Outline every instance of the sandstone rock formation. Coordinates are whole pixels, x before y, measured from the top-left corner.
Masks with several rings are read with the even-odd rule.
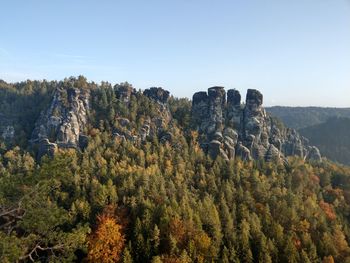
[[[317,161],[322,161],[322,158],[320,152],[318,148],[314,146],[310,146],[312,147],[309,147],[309,149],[307,157],[309,159]]]
[[[159,87],[151,87],[151,88],[144,90],[143,94],[148,97],[157,101],[161,103],[166,103],[169,97],[169,91],[167,91]]]
[[[58,149],[58,147],[56,143],[52,143],[47,139],[41,139],[38,145],[39,146],[38,150],[38,154],[37,157],[39,160],[45,155],[46,155],[52,158]]]
[[[60,87],[55,90],[52,100],[48,109],[41,114],[35,125],[31,138],[31,143],[38,148],[38,158],[40,158],[46,154],[52,156],[57,147],[68,148],[83,148],[87,146],[87,137],[83,134],[87,121],[87,117],[89,109],[89,105],[90,91],[87,89],[71,87],[67,88]]]
[[[163,141],[171,140],[172,134],[166,131],[168,127],[171,120],[171,114],[167,104],[169,97],[170,92],[159,87],[151,87],[151,88],[144,90],[143,94],[155,102],[156,102],[156,106],[157,114],[155,117],[146,119],[143,126],[140,131],[140,135],[143,141],[147,136],[157,136],[161,141],[165,142]]]
[[[122,84],[118,84],[114,86],[114,87],[116,94],[117,98],[125,102],[129,102],[130,98],[133,93],[135,93],[135,89],[129,84],[128,83],[124,83]]]
[[[198,130],[200,135],[200,142],[202,147],[213,159],[219,155],[227,160],[232,159],[237,156],[244,160],[261,159],[268,161],[280,160],[287,156],[295,155],[305,158],[320,161],[321,155],[316,147],[310,147],[307,140],[298,134],[295,130],[286,128],[278,128],[273,119],[268,116],[262,106],[263,102],[263,96],[258,90],[248,89],[245,104],[241,104],[241,94],[236,90],[232,89],[227,91],[227,98],[224,87],[213,87],[208,89],[208,93],[203,91],[195,93],[192,100],[192,120],[194,128]]]
[[[157,137],[162,142],[171,141],[172,135],[168,130],[169,124],[171,121],[171,114],[167,102],[169,98],[169,92],[161,88],[152,87],[148,89],[144,90],[143,95],[147,97],[154,102],[154,106],[155,114],[151,116],[147,116],[143,121],[142,127],[136,132],[132,133],[129,126],[130,122],[127,118],[122,118],[120,117],[116,119],[117,123],[118,123],[117,127],[114,127],[113,134],[116,139],[121,140],[126,140],[134,142],[144,142],[148,138],[153,137]],[[137,95],[136,91],[128,86],[124,86],[118,85],[118,87],[115,87],[117,98],[125,103],[128,108],[129,105],[131,95]]]

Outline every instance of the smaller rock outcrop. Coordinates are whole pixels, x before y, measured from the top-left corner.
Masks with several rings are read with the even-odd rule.
[[[170,95],[170,92],[159,87],[152,87],[143,91],[143,95],[146,96],[156,102],[155,108],[157,113],[154,117],[146,119],[143,126],[140,131],[141,139],[144,140],[149,136],[153,137],[154,136],[158,137],[162,141],[170,141],[173,135],[166,131],[172,118],[169,108],[167,103]]]
[[[267,162],[278,161],[281,159],[281,154],[279,150],[272,144],[270,144],[269,148],[266,154],[265,159]]]
[[[314,146],[313,146],[309,148],[309,153],[308,151],[307,159],[318,162],[322,161],[322,158],[320,152],[318,148]]]
[[[123,84],[118,84],[114,86],[115,94],[116,92],[116,97],[120,100],[124,101],[125,102],[129,102],[132,94],[135,93],[135,90],[130,84],[126,83],[121,83]]]
[[[138,96],[145,96],[152,100],[153,105],[152,110],[154,111],[150,114],[145,114],[141,128],[137,129],[132,129],[133,125],[130,120],[124,117],[119,117],[114,120],[116,120],[115,125],[113,129],[113,136],[119,140],[126,140],[134,142],[143,142],[150,138],[157,137],[160,142],[171,142],[173,138],[173,134],[169,132],[169,125],[172,119],[170,111],[167,102],[169,98],[169,91],[165,90],[161,88],[152,87],[144,91],[142,95],[137,93],[138,92],[132,91],[129,96],[137,95]],[[118,99],[126,97],[125,93],[121,93],[123,94],[117,95]],[[122,100],[127,104],[128,104],[128,100]],[[120,90],[120,84],[117,89]],[[132,90],[128,90],[129,92]]]
[[[241,143],[243,142],[239,142],[237,145],[237,156],[238,156],[244,161],[248,161],[252,159],[251,157],[250,150]]]
[[[76,88],[72,85],[69,87],[60,87],[55,90],[52,100],[48,109],[42,112],[36,124],[31,137],[31,142],[38,150],[38,158],[41,158],[46,152],[49,156],[53,155],[57,147],[68,148],[86,148],[89,139],[83,134],[87,123],[87,117],[90,107],[89,103],[90,93],[89,89],[80,88]]]
[[[46,155],[52,158],[57,151],[58,149],[58,147],[56,143],[52,143],[47,139],[41,139],[39,143],[39,147],[37,157],[39,160],[44,156]]]
[[[144,90],[143,95],[144,95],[152,99],[153,99],[158,102],[162,103],[166,103],[169,97],[170,93],[162,88],[158,87],[151,87],[151,88]]]

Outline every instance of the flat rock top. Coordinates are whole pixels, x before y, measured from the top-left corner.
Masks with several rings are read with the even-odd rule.
[[[225,97],[226,92],[224,88],[224,87],[219,86],[215,86],[208,89],[208,96],[211,97]]]

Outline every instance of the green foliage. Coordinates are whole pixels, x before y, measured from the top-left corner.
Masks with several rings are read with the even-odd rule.
[[[191,116],[191,101],[185,98],[178,99],[178,98],[171,97],[168,102],[170,110],[174,119],[176,120],[179,126],[185,129],[186,129],[190,128]]]
[[[346,262],[350,260],[350,226],[349,222],[350,206],[350,168],[326,161],[322,163],[309,163],[297,158],[290,158],[287,165],[275,163],[212,160],[203,153],[198,146],[195,132],[191,131],[188,119],[190,106],[189,101],[170,98],[169,107],[175,121],[168,126],[175,136],[171,142],[162,142],[154,136],[141,143],[114,139],[113,132],[123,129],[117,118],[127,118],[130,122],[126,127],[131,133],[140,129],[144,119],[149,119],[159,116],[159,106],[139,92],[134,92],[128,101],[117,99],[115,87],[103,82],[99,87],[80,76],[78,79],[68,79],[57,85],[90,88],[92,93],[89,133],[89,144],[84,151],[60,150],[52,159],[44,158],[37,163],[24,147],[3,147],[0,153],[0,262],[67,262],[87,260],[90,229],[98,230],[102,222],[96,222],[96,217],[111,205],[117,207],[115,218],[123,234],[123,244],[117,252],[118,262],[308,262]],[[108,238],[108,231],[102,236]]]
[[[32,168],[21,172],[13,173],[2,173],[0,180],[0,199],[1,237],[0,246],[2,249],[0,255],[1,261],[5,261],[12,262],[19,259],[24,261],[31,260],[36,260],[43,257],[47,258],[53,262],[72,261],[75,257],[75,251],[86,248],[86,235],[89,231],[88,225],[81,222],[73,223],[71,210],[65,208],[60,198],[68,194],[65,190],[68,184],[72,183],[73,177],[69,178],[64,176],[69,171],[62,165],[63,159],[68,163],[72,159],[62,157],[48,163],[44,163],[42,168]],[[8,157],[12,154],[5,154],[7,161],[5,164],[5,169],[12,169],[16,160]],[[20,159],[25,159],[27,163],[22,164],[29,167],[33,160],[22,158],[27,154],[23,154]],[[17,151],[16,154],[20,155],[21,153]]]
[[[12,84],[8,84],[0,80],[0,132],[7,128],[6,127],[11,126],[14,128],[15,134],[15,138],[8,146],[19,145],[22,147],[26,147],[35,123],[39,116],[41,111],[48,105],[53,91],[57,86],[57,82],[37,81],[28,81]]]
[[[334,108],[312,107],[290,107],[276,106],[274,107],[266,107],[266,111],[272,115],[282,120],[284,124],[288,127],[296,129],[300,129],[320,124],[327,121],[329,118],[338,117],[343,117],[350,118],[350,108]]]
[[[25,260],[47,258],[53,261],[60,259],[69,261],[75,257],[77,252],[86,253],[86,235],[94,225],[94,219],[109,203],[118,204],[125,231],[126,247],[121,255],[121,262],[168,262],[175,260],[206,262],[217,261],[220,257],[227,262],[301,262],[317,262],[328,255],[342,262],[349,258],[350,250],[347,242],[349,235],[349,224],[348,219],[350,196],[350,169],[330,163],[310,164],[298,159],[290,159],[288,167],[269,163],[265,164],[239,161],[231,162],[213,161],[193,152],[185,153],[192,158],[184,159],[180,158],[182,151],[167,144],[155,146],[148,143],[138,147],[132,144],[118,144],[100,132],[84,153],[79,154],[74,151],[64,151],[56,155],[54,159],[44,159],[39,167],[27,154],[15,149],[2,156],[2,171],[0,179],[0,196],[2,213],[15,209],[15,215],[1,217],[1,260],[10,262],[21,258]],[[163,168],[162,158],[165,154],[174,172],[169,175]],[[331,178],[322,187],[320,181],[326,174]],[[136,162],[134,156],[145,156],[145,161]],[[187,151],[194,149],[190,146]]]
[[[331,108],[309,107],[279,107],[274,107],[266,108],[267,112],[273,116],[273,121],[277,126],[281,125],[281,121],[287,126],[298,130],[300,134],[309,139],[311,145],[315,145],[319,148],[322,155],[333,161],[348,165],[350,165],[350,141],[349,137],[350,123],[350,108]],[[280,122],[277,118],[281,120]]]
[[[324,156],[334,161],[345,164],[350,165],[350,139],[349,135],[350,127],[350,118],[330,118],[324,123],[313,126],[308,127],[300,130],[301,134],[309,139],[311,144],[316,145]]]

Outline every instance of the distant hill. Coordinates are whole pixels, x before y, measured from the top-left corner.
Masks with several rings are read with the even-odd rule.
[[[276,106],[274,107],[266,107],[266,111],[272,115],[282,120],[284,124],[288,127],[296,129],[300,129],[319,124],[326,122],[329,118],[334,117],[345,117],[350,118],[350,108],[334,108],[312,107],[290,107]]]
[[[332,160],[345,164],[350,165],[350,118],[345,118],[336,117],[328,119],[326,122],[319,124],[315,125],[299,130],[301,134],[309,139],[311,144],[316,145],[320,150],[322,154]]]
[[[321,150],[322,155],[334,161],[349,165],[350,165],[350,108],[333,108],[311,107],[288,107],[277,106],[273,107],[267,107],[266,111],[274,117],[279,119],[288,127],[296,129],[305,137],[309,139],[311,144],[316,146]]]

